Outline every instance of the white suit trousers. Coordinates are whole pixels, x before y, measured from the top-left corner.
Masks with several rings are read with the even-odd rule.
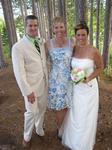
[[[46,110],[47,104],[47,94],[44,95],[36,98],[35,102],[32,104],[29,102],[28,101],[27,97],[24,97],[25,103],[26,112],[24,114],[24,140],[26,141],[30,141],[32,134],[33,129],[35,126],[36,132],[37,133],[41,130],[43,130],[43,126],[44,116]]]

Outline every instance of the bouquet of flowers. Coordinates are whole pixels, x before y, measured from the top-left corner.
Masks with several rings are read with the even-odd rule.
[[[77,84],[81,82],[85,79],[86,79],[86,74],[84,70],[79,68],[73,68],[71,71],[71,78],[73,82],[73,83]]]

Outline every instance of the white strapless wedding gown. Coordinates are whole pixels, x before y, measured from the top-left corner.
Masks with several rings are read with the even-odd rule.
[[[92,150],[95,142],[96,131],[97,121],[98,112],[99,98],[99,94],[97,81],[95,78],[88,83],[80,83],[76,85],[73,85],[73,101],[72,108],[68,110],[67,114],[64,121],[62,128],[60,130],[60,134],[62,137],[62,144],[71,149],[72,150]],[[85,70],[86,70],[87,74],[88,75],[92,73],[94,69],[94,61],[91,59],[86,58],[82,59],[72,57],[72,63],[71,61],[72,68],[76,67],[77,68],[81,68]]]

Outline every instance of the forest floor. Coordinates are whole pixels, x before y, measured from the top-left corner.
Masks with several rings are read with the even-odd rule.
[[[0,150],[23,150],[22,146],[22,142],[23,134],[22,136],[23,130],[23,124],[24,102],[18,87],[17,86],[13,73],[11,64],[9,61],[8,66],[9,67],[0,70]],[[107,78],[109,79],[103,79],[99,82],[100,90],[100,105],[99,112],[98,125],[96,143],[94,149],[95,150],[112,150],[112,77],[111,79]],[[60,142],[57,138],[56,135],[56,131],[55,114],[52,112],[47,110],[45,117],[45,135],[43,138],[39,138],[35,133],[33,133],[32,140],[32,145],[30,150],[66,150],[66,148],[62,146]]]

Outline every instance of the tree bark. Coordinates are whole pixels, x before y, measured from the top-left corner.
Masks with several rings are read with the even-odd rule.
[[[86,12],[86,0],[75,0],[75,5],[76,9],[75,7],[76,14],[75,12],[76,16],[76,24],[77,24],[81,21],[87,21]]]
[[[99,20],[100,6],[100,0],[95,1],[97,2],[97,12],[96,10],[97,15],[96,13],[97,18],[97,22],[96,35],[96,46],[99,50]]]
[[[51,6],[49,0],[46,0],[47,8],[48,19],[49,29],[49,38],[52,38],[52,28],[51,17],[52,19],[51,12]]]
[[[108,64],[108,58],[109,44],[109,36],[110,22],[110,18],[111,6],[111,2],[112,0],[106,0],[105,16],[104,27],[104,34],[103,49],[103,56],[104,68],[106,68]]]
[[[37,15],[37,5],[36,0],[32,0],[32,12],[35,16],[39,17]]]
[[[90,4],[91,6],[90,9],[91,7],[90,14],[90,44],[93,45],[93,0],[90,0]]]
[[[22,17],[24,28],[25,31],[25,18],[24,11],[22,3],[22,0],[20,0],[19,3],[20,8]]]
[[[58,4],[59,2],[59,15],[63,17],[65,25],[66,30],[67,29],[66,24],[66,0],[59,0]]]
[[[1,0],[1,2],[3,9],[4,16],[7,30],[9,42],[10,52],[10,57],[11,55],[11,50],[12,46],[17,40],[16,30],[14,22],[13,14],[11,1],[9,0]]]
[[[7,66],[4,60],[3,56],[3,52],[2,39],[1,32],[0,35],[0,69],[6,67]]]

